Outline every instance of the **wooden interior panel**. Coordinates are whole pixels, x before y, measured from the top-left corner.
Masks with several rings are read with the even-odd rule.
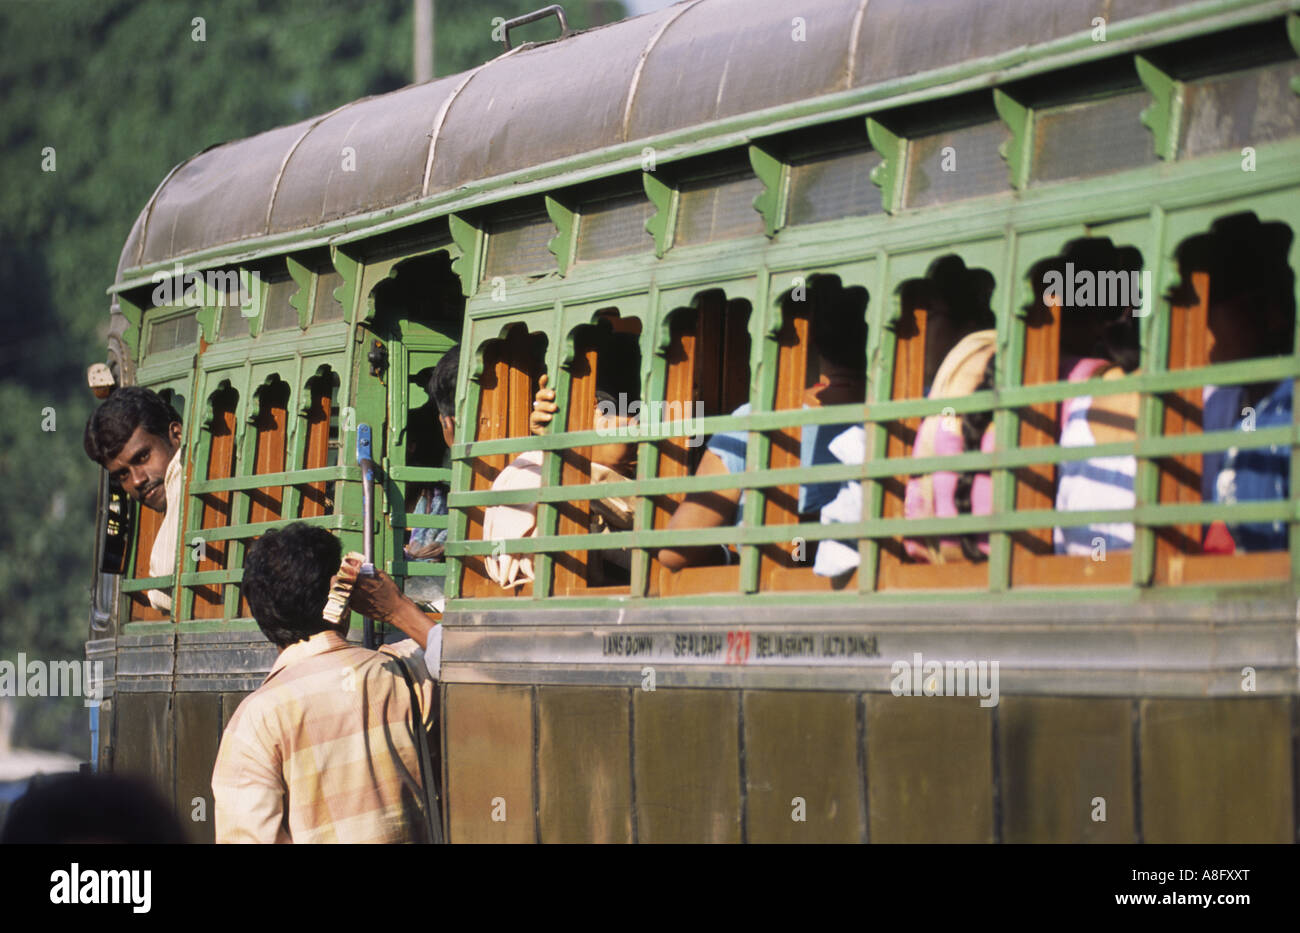
[[[666,371],[665,400],[670,410],[689,410],[696,397],[696,381],[695,376],[698,339],[697,330],[698,312],[692,310],[680,312],[674,316],[670,324],[670,341],[666,353]],[[685,437],[674,437],[656,444],[659,454],[657,475],[662,478],[678,478],[691,475],[694,466]],[[666,527],[676,506],[685,498],[683,493],[655,497],[654,528],[659,529]]]
[[[956,589],[973,588],[986,589],[988,585],[988,561],[972,562],[961,559],[940,564],[906,563],[899,565],[891,575],[888,588],[905,589]]]
[[[1061,307],[1057,301],[1044,304],[1036,303],[1026,318],[1022,384],[1026,386],[1057,382],[1060,378],[1059,361]],[[1055,464],[1036,464],[1013,471],[1016,481],[1015,506],[1017,510],[1053,509],[1055,505],[1056,469]],[[1012,532],[1012,585],[1023,585],[1041,575],[1029,568],[1035,560],[1054,553],[1052,527]],[[1033,404],[1020,411],[1019,446],[1023,448],[1056,446],[1060,437],[1059,402]]]
[[[235,426],[237,396],[233,389],[215,393],[212,399],[212,419],[208,426],[210,432],[209,455],[205,479],[211,480],[229,478],[235,474]],[[231,521],[232,492],[203,493],[199,498],[202,504],[201,529],[227,527]],[[193,618],[219,618],[223,616],[224,586],[207,584],[194,587]],[[196,569],[200,572],[225,569],[227,565],[228,541],[209,541],[206,545],[206,558],[199,561]]]
[[[722,360],[719,372],[722,382],[720,388],[721,412],[729,413],[750,399],[750,366],[749,303],[741,299],[734,299],[726,303],[722,344]]]
[[[808,355],[811,337],[811,312],[808,302],[785,302],[783,325],[777,336],[778,351],[774,410],[793,410],[802,407],[808,369]],[[798,524],[798,483],[767,488],[764,516],[764,526]],[[770,433],[769,469],[797,468],[801,465],[801,427],[793,426]],[[796,568],[788,546],[778,542],[760,547],[760,590],[772,589],[773,574],[780,568]],[[802,568],[811,573],[809,560]]]
[[[258,394],[258,413],[252,425],[256,432],[253,475],[280,473],[287,469],[287,410],[289,395],[289,385],[278,381],[274,386],[265,386]],[[284,486],[257,487],[249,492],[250,507],[248,522],[255,523],[275,521],[283,515]],[[247,601],[241,594],[239,617],[251,617],[252,613]]]
[[[285,472],[286,465],[288,384],[278,382],[275,387],[268,387],[259,394],[259,411],[253,425],[256,432],[253,475]],[[274,521],[281,517],[284,490],[282,486],[269,486],[250,491],[250,523]]]
[[[1132,551],[1109,551],[1105,560],[1095,561],[1089,556],[1058,554],[1038,555],[1024,561],[1016,580],[1018,586],[1047,586],[1074,583],[1127,586],[1131,581],[1132,565]]]
[[[835,585],[835,578],[817,575],[809,567],[797,566],[788,568],[775,568],[765,589],[774,592],[799,592],[832,591],[855,592],[857,588],[857,579],[858,573],[855,569],[841,585]]]
[[[1164,566],[1168,585],[1175,586],[1200,583],[1240,583],[1273,580],[1280,581],[1289,580],[1291,576],[1291,562],[1289,551],[1260,551],[1229,555],[1211,554],[1170,555]]]
[[[302,469],[318,469],[328,466],[330,433],[330,425],[334,404],[332,380],[329,376],[322,376],[310,381],[310,403],[306,413],[306,439]],[[326,483],[322,481],[303,486],[299,517],[305,518],[328,514],[328,502],[326,494]]]
[[[660,565],[653,579],[657,579],[659,585],[647,595],[677,596],[718,593],[739,592],[740,584],[740,564],[734,563],[729,565],[709,566],[689,566],[675,572],[670,571]]]
[[[135,505],[137,530],[135,579],[149,578],[149,563],[153,545],[164,518],[163,514],[141,505]],[[147,590],[130,594],[130,621],[159,621],[169,619],[169,614],[153,608],[148,599]]]
[[[914,307],[904,300],[899,319],[891,326],[895,336],[894,364],[890,400],[917,399],[924,397],[925,356],[928,310],[923,307]],[[880,589],[896,588],[902,585],[901,570],[908,565],[901,539],[881,539],[877,582]],[[910,457],[922,418],[913,417],[887,423],[886,457],[891,460]],[[882,518],[894,519],[903,518],[907,478],[905,474],[883,478]]]
[[[1189,304],[1170,304],[1168,369],[1173,370],[1201,367],[1209,364],[1208,308],[1211,276],[1203,271],[1191,272],[1190,284],[1194,294]],[[1201,480],[1202,454],[1193,453],[1158,460],[1159,482],[1159,503],[1164,504],[1199,504],[1202,500]],[[1156,583],[1167,584],[1183,571],[1174,567],[1186,555],[1198,555],[1201,549],[1201,526],[1194,523],[1156,529]],[[1202,434],[1203,388],[1195,386],[1161,396],[1164,407],[1164,436]]]
[[[579,339],[570,371],[570,384],[566,431],[573,432],[592,430],[595,401],[597,351],[595,343],[589,334]],[[570,595],[586,589],[589,555],[586,551],[567,550],[554,555],[554,595]],[[590,500],[576,500],[560,504],[558,508],[557,535],[585,535],[590,527]],[[590,484],[591,478],[590,447],[562,451],[561,483],[566,486]]]

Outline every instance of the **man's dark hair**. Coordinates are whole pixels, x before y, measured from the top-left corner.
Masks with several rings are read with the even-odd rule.
[[[455,394],[459,363],[459,348],[455,347],[446,352],[435,367],[428,383],[428,392],[438,409],[438,415],[455,418]]]
[[[326,529],[301,523],[293,523],[279,530],[268,531],[250,546],[245,557],[241,589],[263,634],[279,648],[285,647],[331,627],[323,617],[332,576],[339,570],[342,553],[340,541]]]
[[[181,417],[169,403],[151,389],[133,386],[116,389],[104,403],[93,412],[86,425],[82,444],[87,455],[102,466],[119,454],[138,427],[142,427],[150,433],[162,438],[167,438],[170,424],[182,422]]]
[[[181,844],[187,841],[174,811],[155,786],[140,778],[104,773],[71,773],[33,778],[25,794],[12,804],[6,817],[0,844]]]

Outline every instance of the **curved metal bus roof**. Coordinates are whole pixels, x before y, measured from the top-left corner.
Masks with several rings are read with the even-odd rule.
[[[1069,36],[1087,37],[1098,15],[1111,27],[1126,20],[1185,7],[1206,11],[1270,4],[1219,0],[806,0],[795,9],[783,0],[686,0],[662,10],[544,44],[521,46],[471,71],[350,103],[327,114],[205,150],[172,170],[138,218],[124,248],[118,274],[232,243],[295,231],[424,199],[474,182],[621,143],[652,139],[685,128],[1049,43]],[[344,169],[350,146],[355,169]]]

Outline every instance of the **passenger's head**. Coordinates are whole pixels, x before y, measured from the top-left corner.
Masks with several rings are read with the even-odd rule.
[[[1171,298],[1177,306],[1207,302],[1208,357],[1211,364],[1292,353],[1295,329],[1295,274],[1288,263],[1294,234],[1284,222],[1261,222],[1252,212],[1221,217],[1212,224],[1211,232],[1183,242],[1177,252],[1182,283]],[[1202,272],[1208,277],[1209,295],[1196,294]]]
[[[155,787],[141,779],[115,774],[68,773],[34,778],[25,793],[8,811],[0,844],[180,844],[186,841],[175,813]]]
[[[455,395],[459,363],[459,347],[446,352],[435,367],[428,383],[428,391],[438,410],[438,416],[444,440],[449,448],[453,443],[455,428]]]
[[[1073,241],[1063,254],[1039,265],[1035,282],[1045,282],[1048,270],[1057,274],[1064,291],[1060,313],[1059,352],[1062,357],[1109,359],[1130,371],[1137,367],[1139,352],[1138,334],[1134,312],[1142,303],[1142,257],[1140,251],[1131,246],[1115,247],[1107,237]]]
[[[1213,297],[1207,309],[1207,322],[1210,338],[1208,355],[1210,363],[1222,363],[1261,357],[1289,354],[1293,348],[1295,309],[1294,300],[1281,287],[1247,289]]]
[[[996,318],[990,304],[995,284],[993,277],[987,270],[967,267],[958,256],[948,255],[936,260],[919,286],[904,292],[904,299],[927,309],[924,383],[928,386],[950,350],[968,334],[996,327]]]
[[[164,511],[166,507],[165,476],[168,464],[181,445],[183,432],[180,415],[153,390],[129,386],[115,390],[92,414],[85,428],[83,446],[88,456],[107,470],[111,480],[133,498],[156,511]]]
[[[245,557],[241,589],[263,634],[280,649],[332,627],[323,617],[332,578],[339,570],[342,554],[340,542],[327,529],[295,522],[279,530],[268,531],[250,546]],[[347,615],[341,627],[346,631]]]
[[[1294,276],[1282,255],[1269,256],[1236,256],[1211,274],[1207,313],[1207,323],[1210,340],[1208,355],[1212,364],[1253,358],[1290,354],[1293,348],[1295,319]]]
[[[836,281],[826,286],[819,281],[815,286],[818,302],[812,322],[812,342],[820,360],[822,376],[851,381],[865,381],[867,326],[865,320],[867,297],[866,290],[860,287],[843,288]]]

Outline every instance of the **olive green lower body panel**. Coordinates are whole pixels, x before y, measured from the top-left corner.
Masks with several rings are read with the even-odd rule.
[[[173,696],[168,693],[121,693],[113,699],[115,714],[114,770],[119,773],[148,780],[156,785],[169,800],[174,800],[174,774],[175,736],[173,715]]]
[[[178,738],[176,752],[176,807],[193,842],[214,842],[214,825],[211,777],[222,731],[222,695],[217,693],[177,693],[175,697],[175,731]]]
[[[537,840],[536,785],[532,762],[536,761],[534,711],[536,689],[529,686],[494,687],[467,685],[446,690],[443,699],[445,744],[450,754],[444,755],[446,778],[444,784],[448,806],[449,842],[533,842]]]
[[[109,698],[100,711],[100,768],[146,780],[174,807],[178,820],[192,842],[214,842],[214,807],[211,789],[211,777],[223,730],[246,693],[192,691],[172,694],[159,692],[123,692]]]
[[[628,842],[1295,842],[1296,701],[1290,697],[1208,700],[1004,696],[995,707],[982,707],[977,698],[810,691],[448,684],[443,688],[448,821],[451,841]]]
[[[1296,841],[1294,771],[1296,764],[1294,733],[1297,709],[1292,698],[1227,701],[1202,700],[1175,701],[1149,700],[1141,704],[1141,765],[1144,841],[1151,842],[1279,843]]]

